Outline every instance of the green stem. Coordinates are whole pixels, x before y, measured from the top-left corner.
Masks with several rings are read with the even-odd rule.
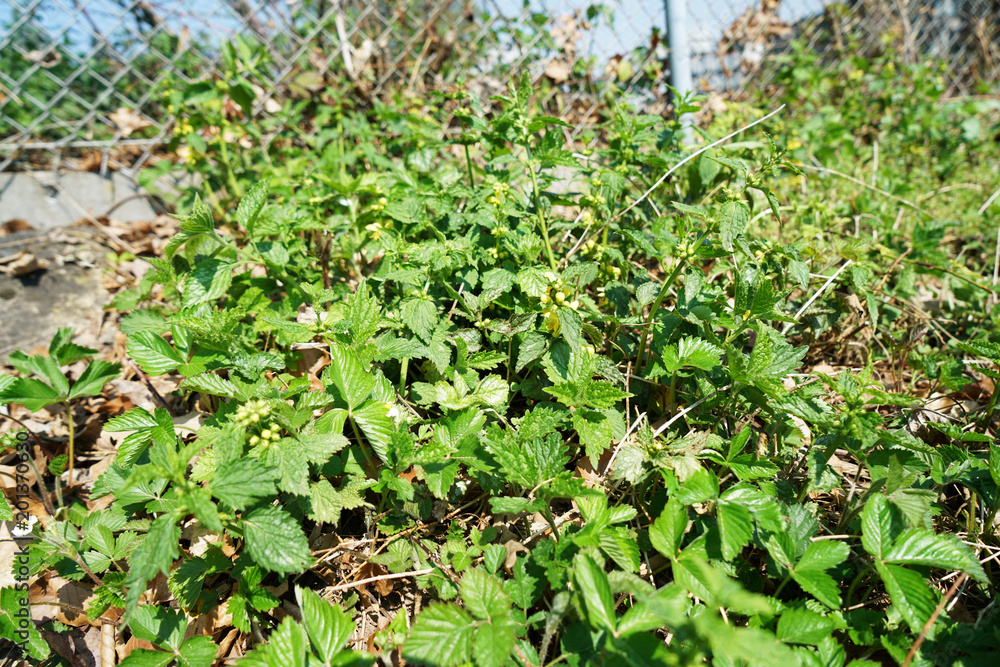
[[[791,579],[791,575],[789,574],[784,578],[775,591],[773,597],[777,598],[782,590]]]
[[[854,593],[857,587],[866,575],[874,569],[874,564],[870,564],[865,568],[855,577],[850,586],[844,599],[845,601],[845,606],[850,606],[852,602]]]
[[[409,357],[404,357],[401,361],[400,377],[398,387],[398,391],[401,396],[405,396],[406,381],[408,370]]]
[[[68,463],[67,467],[69,474],[69,483],[73,484],[74,455],[75,433],[75,427],[71,407],[68,401],[63,403],[66,413],[69,433],[68,440],[68,447],[67,451],[68,457]]]
[[[238,198],[242,198],[243,192],[234,175],[229,157],[228,148],[226,143],[223,138],[223,134],[221,132],[218,138],[220,150],[220,156],[225,168],[228,183],[232,191],[232,196]]]
[[[355,421],[351,416],[349,418],[352,428],[359,447],[361,450],[365,458],[369,469],[369,473],[373,478],[377,479],[377,473],[378,467],[372,459],[367,447],[365,445],[360,432]]]
[[[664,282],[658,295],[651,306],[647,317],[640,334],[639,348],[637,353],[635,369],[637,374],[641,374],[646,346],[653,320],[672,285],[686,264],[685,260],[679,258],[676,265],[671,273]]]
[[[554,271],[558,271],[558,265],[554,258],[548,231],[547,222],[545,218],[544,211],[541,205],[540,192],[538,186],[537,176],[534,167],[530,146],[525,145],[527,156],[527,166],[532,185],[533,195],[545,250],[550,267]]]
[[[470,188],[474,188],[474,177],[469,148],[468,144],[464,144],[464,151],[467,163],[467,171],[469,180]]]

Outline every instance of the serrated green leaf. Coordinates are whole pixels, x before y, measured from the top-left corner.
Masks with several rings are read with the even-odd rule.
[[[437,667],[456,667],[468,661],[472,650],[472,645],[476,628],[471,617],[462,609],[452,604],[432,604],[421,610],[407,640],[403,646],[403,657],[409,662]]]
[[[784,611],[779,618],[776,632],[778,639],[788,643],[816,645],[828,636],[835,628],[834,621],[820,614],[805,608],[791,608]]]
[[[153,521],[145,538],[132,555],[131,567],[124,585],[128,590],[127,601],[127,610],[134,609],[149,580],[153,579],[159,572],[168,573],[172,564],[179,556],[179,543],[181,532],[173,515],[165,514]]]
[[[738,235],[743,232],[750,219],[750,209],[743,201],[727,201],[720,207],[718,215],[721,237],[722,248],[727,252],[733,252],[733,243]]]
[[[662,554],[672,560],[676,559],[688,524],[688,516],[684,505],[672,497],[664,508],[661,514],[649,528],[649,537],[654,548]]]
[[[909,626],[912,632],[917,633],[921,632],[937,604],[938,594],[928,586],[927,582],[921,574],[898,565],[886,564],[876,561],[875,566],[884,583],[894,606]]]
[[[508,617],[499,617],[478,627],[475,632],[472,649],[473,663],[479,667],[501,667],[506,664],[511,653],[515,642],[515,625]]]
[[[661,285],[659,283],[651,282],[646,282],[639,286],[636,291],[636,296],[640,306],[644,307],[652,303],[655,301],[661,289]]]
[[[333,384],[339,395],[348,404],[348,409],[353,410],[361,405],[369,395],[375,386],[375,379],[371,372],[365,366],[355,352],[346,346],[339,343],[334,343],[330,345],[331,362],[324,374],[324,379],[328,378]]]
[[[927,530],[913,529],[904,532],[898,536],[888,548],[882,550],[882,560],[887,563],[922,565],[966,572],[973,578],[983,583],[987,581],[985,573],[974,553],[956,537],[952,535],[939,535]]]
[[[845,543],[826,540],[811,542],[799,560],[791,570],[791,575],[801,588],[832,609],[839,609],[841,605],[841,599],[838,584],[826,571],[844,561],[850,553],[849,547]]]
[[[271,667],[290,667],[294,665],[305,665],[308,648],[308,640],[307,635],[301,624],[297,623],[290,617],[285,617],[279,626],[269,637],[269,649],[268,662]]]
[[[438,313],[435,304],[431,301],[419,298],[412,298],[402,303],[401,310],[401,316],[405,325],[426,343],[430,342],[433,331],[437,323]]]
[[[70,399],[86,396],[100,395],[104,385],[118,376],[121,370],[120,364],[107,362],[100,360],[92,360],[73,386],[69,394]]]
[[[67,378],[62,372],[57,358],[50,356],[34,355],[30,357],[19,351],[14,351],[8,358],[8,362],[24,374],[32,374],[42,378],[61,395],[69,395],[69,386]]]
[[[334,658],[350,638],[354,630],[354,624],[339,605],[326,601],[310,590],[295,586],[295,592],[297,601],[302,610],[302,621],[312,641],[312,645],[322,660],[331,665]]]
[[[126,346],[128,353],[139,365],[142,370],[152,375],[161,375],[173,370],[186,361],[165,339],[158,335],[150,332],[140,332],[128,337]]]
[[[257,509],[244,517],[242,525],[249,553],[257,564],[272,571],[282,574],[301,572],[312,563],[308,542],[298,522],[289,514],[280,508],[271,506]]]
[[[35,412],[53,404],[68,399],[67,395],[61,394],[51,387],[43,382],[34,378],[18,377],[8,386],[0,399],[0,403],[17,403],[23,405],[30,411]]]
[[[741,504],[720,500],[717,506],[717,514],[723,558],[729,560],[735,557],[749,543],[753,530],[753,523],[750,511]]]
[[[614,611],[614,601],[606,574],[590,556],[581,553],[574,556],[572,575],[578,591],[582,599],[586,614],[588,624],[595,629],[607,631],[612,634],[616,633],[617,618]]]
[[[277,492],[275,485],[276,475],[274,469],[253,458],[242,458],[221,464],[213,475],[210,487],[213,495],[234,508],[241,510],[261,500],[275,496]]]
[[[215,661],[218,647],[212,637],[208,636],[197,636],[186,640],[180,649],[178,660],[179,667],[210,667]]]
[[[184,304],[188,307],[216,300],[226,294],[232,282],[232,263],[214,258],[200,261],[189,274],[185,282],[184,295]]]
[[[237,208],[236,215],[236,222],[249,232],[252,237],[255,224],[267,200],[270,181],[270,177],[265,177],[264,179],[255,183],[247,192],[241,200]]]
[[[26,592],[19,591],[12,587],[0,588],[0,637],[8,640],[21,642],[26,640],[24,646],[28,655],[37,660],[44,660],[49,656],[51,651],[48,644],[37,629],[34,622],[29,620],[26,627],[21,625],[22,617],[13,615],[23,609],[27,609],[30,617],[30,601]]]
[[[629,531],[618,527],[607,527],[599,533],[598,539],[601,550],[625,571],[632,572],[638,572],[640,564],[640,551],[634,537]]]
[[[131,409],[125,413],[108,421],[104,426],[104,430],[112,432],[120,432],[151,428],[158,425],[153,415],[143,408],[136,407]]]
[[[233,383],[212,373],[202,373],[184,379],[181,383],[181,388],[210,395],[228,398],[235,398],[239,392]]]
[[[129,628],[134,636],[160,646],[165,646],[175,650],[179,649],[182,643],[187,622],[182,612],[152,605],[143,605],[136,608],[129,618],[128,623]]]
[[[862,511],[862,544],[867,552],[879,560],[883,559],[885,553],[893,542],[903,531],[903,522],[899,513],[887,500],[882,494],[876,494],[869,498]]]

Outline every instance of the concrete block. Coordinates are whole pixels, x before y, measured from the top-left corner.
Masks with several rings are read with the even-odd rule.
[[[115,206],[119,202],[142,191],[138,185],[122,173],[112,172],[105,177],[93,172],[63,172],[40,171],[0,173],[0,223],[19,218],[26,221],[37,230],[44,231],[67,226],[85,217],[84,211],[95,217],[110,213],[110,217],[125,222],[152,220],[156,214],[147,198],[135,197]]]

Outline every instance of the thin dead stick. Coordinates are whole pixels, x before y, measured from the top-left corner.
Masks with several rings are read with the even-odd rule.
[[[796,313],[793,317],[796,321],[830,285],[838,277],[841,272],[851,264],[853,260],[847,260],[826,282]],[[786,335],[794,323],[788,321],[782,331],[782,335]]]
[[[909,667],[916,654],[936,620],[948,602],[955,594],[963,582],[967,579],[968,575],[963,572],[961,576],[955,581],[942,599],[938,604],[931,616],[925,624],[917,638],[908,653],[906,658],[901,667]]]
[[[859,179],[835,170],[823,167],[804,164],[796,164],[795,166],[799,168],[837,176],[857,184],[903,204],[931,218],[935,217],[927,211],[911,201],[899,197],[877,187],[871,185]]]
[[[421,570],[390,574],[373,577],[323,589],[326,591],[334,592],[346,590],[359,586],[366,585],[380,581],[411,577],[421,576],[435,572],[436,568],[429,568]]]
[[[124,250],[136,255],[140,252],[130,244],[119,237],[106,226],[100,222],[89,212],[85,209],[63,188],[58,183],[52,182],[51,185],[62,193],[73,206],[93,225],[100,231],[118,244],[120,250]]]
[[[915,199],[919,202],[923,202],[937,195],[959,189],[981,190],[982,186],[970,183],[958,183],[940,188],[921,195]]]
[[[730,389],[732,385],[726,385],[726,386],[713,393],[698,400],[694,403],[680,411],[666,422],[656,429],[653,434],[654,438],[658,436],[664,431],[673,423],[694,409],[707,400],[716,396],[722,392]]]
[[[709,150],[723,143],[749,129],[765,121],[774,116],[784,109],[784,104],[765,116],[753,122],[698,150],[685,158],[672,167],[657,180],[648,190],[625,209],[612,218],[612,222],[622,216],[643,201],[673,173],[683,165]]]
[[[647,413],[643,412],[637,416],[636,420],[632,423],[626,433],[616,447],[605,469],[604,473],[600,476],[603,481],[612,470],[617,456],[622,448],[628,440],[629,436],[643,423]]]
[[[1000,195],[1000,189],[999,189],[993,193],[980,208],[978,211],[978,214],[982,215],[986,210]]]

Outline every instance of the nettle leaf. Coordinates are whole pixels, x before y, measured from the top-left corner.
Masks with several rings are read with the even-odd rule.
[[[887,563],[921,565],[965,572],[978,581],[985,583],[987,579],[981,565],[973,552],[954,535],[939,535],[927,530],[914,529],[903,532],[895,539],[889,548],[882,551],[882,560]]]
[[[835,628],[834,621],[814,611],[804,608],[791,608],[784,611],[779,618],[776,632],[778,639],[788,643],[817,645],[830,635]]]
[[[240,225],[252,235],[255,224],[267,200],[270,181],[270,177],[265,177],[264,179],[255,183],[247,192],[238,205],[236,213],[236,221]]]
[[[694,337],[687,337],[680,340],[676,346],[670,345],[665,348],[663,354],[663,364],[668,373],[675,373],[683,367],[693,367],[708,371],[720,365],[723,353],[722,349],[702,339]]]
[[[636,290],[636,296],[640,306],[644,307],[654,302],[659,294],[661,287],[660,283],[652,282],[647,282],[640,285]]]
[[[173,563],[179,556],[179,544],[181,533],[175,517],[169,514],[164,514],[153,521],[145,538],[132,554],[131,567],[125,582],[128,593],[126,601],[128,609],[134,609],[148,582],[161,572],[168,573]]]
[[[574,557],[572,573],[574,583],[582,598],[588,624],[595,629],[603,630],[615,635],[617,625],[617,619],[614,609],[614,601],[606,574],[590,556],[580,553]]]
[[[478,619],[487,622],[476,628],[472,651],[475,664],[496,667],[504,665],[512,650],[515,639],[515,625],[510,617],[511,601],[498,580],[493,576],[480,569],[472,569],[464,574],[460,587],[461,595],[467,609]]]
[[[184,305],[188,307],[216,300],[226,294],[232,282],[232,273],[233,263],[213,258],[200,261],[189,274],[185,283],[184,294]]]
[[[330,347],[331,363],[324,372],[324,380],[332,383],[340,396],[347,404],[349,410],[353,410],[361,406],[375,387],[376,382],[374,376],[353,350],[339,343],[332,343]]]
[[[241,510],[259,501],[276,496],[277,490],[275,486],[276,470],[253,458],[240,458],[219,465],[212,478],[210,487],[213,495],[236,509]]]
[[[743,201],[727,201],[720,207],[718,215],[721,237],[721,244],[723,249],[728,252],[733,252],[733,241],[743,232],[750,220],[750,209]]]
[[[297,520],[281,508],[268,506],[255,510],[243,518],[242,526],[249,553],[256,563],[270,570],[282,574],[302,572],[312,563],[308,542]]]
[[[310,590],[295,586],[296,601],[302,609],[302,621],[309,635],[313,647],[326,664],[332,664],[333,660],[353,634],[354,624],[340,606],[326,601]]]
[[[181,383],[181,388],[205,394],[227,398],[236,398],[240,393],[232,382],[212,373],[202,373],[185,379]]]
[[[616,434],[611,421],[604,413],[583,409],[574,411],[572,418],[572,422],[588,457],[595,469],[597,469],[599,457],[610,445]]]
[[[143,331],[128,337],[126,347],[129,354],[138,364],[143,371],[152,375],[161,375],[173,370],[187,361],[166,340],[159,335],[151,332]]]
[[[404,324],[425,342],[429,343],[438,319],[437,307],[432,301],[421,298],[412,298],[403,302],[401,308],[401,314]]]
[[[458,606],[451,604],[432,604],[421,610],[407,640],[403,646],[403,657],[408,662],[439,667],[455,667],[469,661],[476,628],[470,615]]]
[[[894,606],[909,626],[912,632],[917,633],[921,632],[937,605],[939,594],[930,587],[922,574],[897,565],[885,564],[876,561],[875,567],[885,585]]]

